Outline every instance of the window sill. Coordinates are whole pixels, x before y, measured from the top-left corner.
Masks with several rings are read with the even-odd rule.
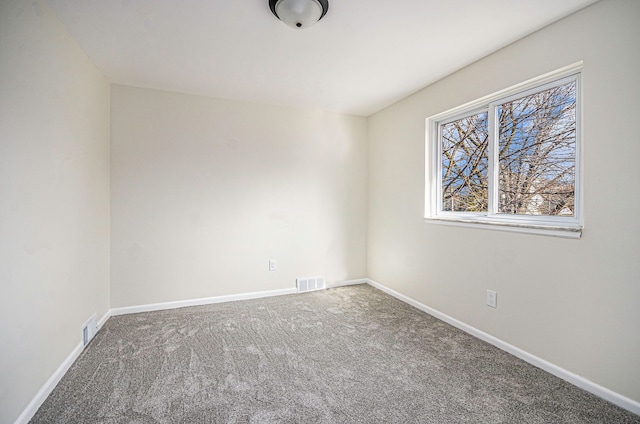
[[[582,226],[569,226],[525,223],[517,222],[510,222],[502,220],[497,220],[485,217],[471,218],[435,217],[425,218],[425,222],[429,224],[436,224],[463,227],[494,230],[557,237],[575,239],[579,239],[582,234]]]

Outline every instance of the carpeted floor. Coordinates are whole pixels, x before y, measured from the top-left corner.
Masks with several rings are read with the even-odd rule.
[[[583,423],[640,423],[640,417],[612,405],[393,298],[369,286],[360,285],[310,293],[114,317],[109,320],[38,411],[30,423]]]

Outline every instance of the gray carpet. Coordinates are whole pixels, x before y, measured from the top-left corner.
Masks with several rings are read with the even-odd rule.
[[[112,317],[80,356],[36,414],[30,423],[464,423],[640,423],[640,417],[610,404],[446,324],[365,284],[311,293]]]

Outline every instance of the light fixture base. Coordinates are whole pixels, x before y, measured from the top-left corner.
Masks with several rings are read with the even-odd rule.
[[[311,26],[325,16],[329,8],[328,0],[269,0],[269,5],[272,12],[276,17],[289,26],[294,28],[301,29]]]

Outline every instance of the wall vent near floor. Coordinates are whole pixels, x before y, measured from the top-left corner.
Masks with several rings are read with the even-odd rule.
[[[93,314],[89,319],[82,327],[82,336],[83,346],[87,346],[92,339],[95,335],[97,331],[97,314]]]
[[[296,281],[298,293],[318,290],[325,289],[326,285],[325,281],[323,277],[309,277],[307,278],[297,278]]]

